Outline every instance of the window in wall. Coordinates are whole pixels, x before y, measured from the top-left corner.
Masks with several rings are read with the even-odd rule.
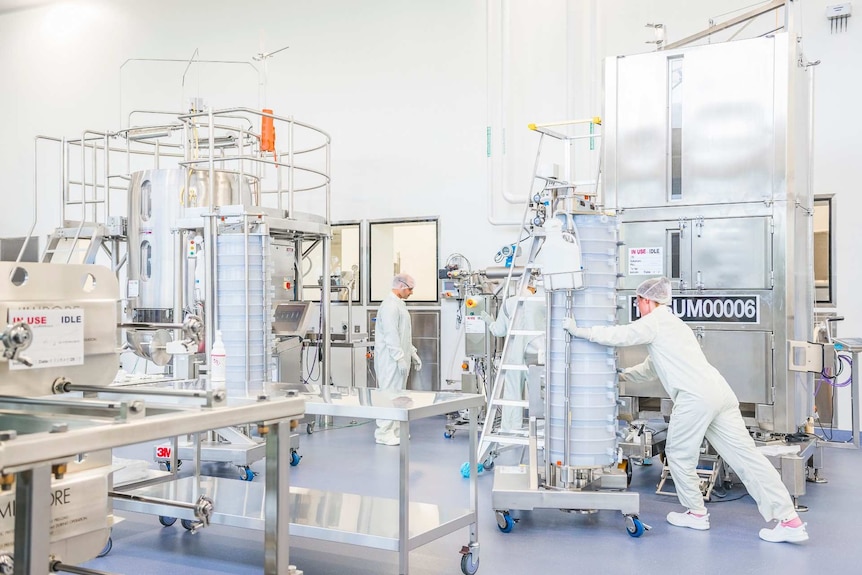
[[[836,270],[834,252],[834,200],[833,196],[823,197],[817,196],[814,202],[814,215],[813,222],[814,248],[813,261],[814,265],[815,303],[825,305],[835,305]]]
[[[347,301],[351,293],[354,304],[360,302],[361,295],[360,234],[360,227],[358,223],[334,224],[332,230],[330,272],[331,276],[331,302]],[[306,287],[308,286],[321,286],[322,277],[323,247],[322,242],[304,241],[302,246],[303,254],[301,261],[303,292],[303,301],[321,301],[321,291],[319,287]]]
[[[682,198],[682,158],[681,154],[682,138],[683,56],[679,55],[668,59],[668,184],[668,188],[671,200],[678,200]]]
[[[680,280],[680,263],[681,259],[680,244],[680,231],[669,231],[670,257],[670,274],[668,279],[673,280]]]
[[[438,220],[426,220],[369,222],[370,287],[370,302],[380,302],[391,290],[391,283],[393,276],[399,273],[406,273],[412,276],[416,283],[414,291],[407,302],[437,302],[439,295],[437,272],[438,267]]]

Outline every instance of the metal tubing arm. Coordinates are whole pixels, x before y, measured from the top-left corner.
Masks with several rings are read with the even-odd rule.
[[[195,512],[196,517],[202,520],[206,517],[206,512],[208,509],[211,515],[212,508],[212,502],[209,498],[202,496],[194,503],[137,495],[130,493],[115,491],[109,491],[108,495],[116,499],[121,499],[161,505],[165,505],[178,508],[191,510]],[[202,517],[198,517],[199,513]]]
[[[92,417],[128,419],[133,416],[143,416],[145,409],[143,401],[104,402],[83,400],[77,401],[39,399],[5,396],[0,396],[0,409],[6,409],[17,406],[26,406],[30,412],[78,415]]]
[[[238,112],[243,112],[263,117],[268,117],[288,123],[292,122],[297,125],[313,130],[323,135],[330,141],[331,137],[328,133],[321,129],[306,123],[300,122],[289,118],[263,112],[259,110],[241,107],[213,111],[213,115],[221,116],[227,113]],[[207,112],[198,112],[178,116],[180,120],[207,116]]]
[[[663,51],[679,48],[696,41],[746,21],[778,9],[786,5],[786,0],[774,0],[768,4],[761,6],[723,23],[689,36],[680,40],[661,47]]]
[[[574,125],[578,124],[591,123],[601,125],[602,122],[600,117],[596,116],[596,117],[585,118],[579,119],[545,123],[541,124],[536,124],[534,123],[528,124],[528,128],[535,131],[540,131],[540,128],[544,128],[548,127],[557,126]]]
[[[70,382],[66,382],[59,385],[55,390],[56,393],[71,392],[89,392],[118,394],[141,395],[151,395],[171,397],[177,397],[200,398],[219,403],[226,399],[225,390],[177,390],[167,389],[163,390],[145,387],[122,388],[114,387],[104,387],[76,384]]]
[[[50,566],[50,572],[72,573],[82,575],[113,575],[112,573],[103,571],[65,564],[60,561],[53,561]]]
[[[180,323],[157,323],[135,322],[125,322],[123,323],[118,323],[116,328],[139,329],[182,329],[184,325]]]

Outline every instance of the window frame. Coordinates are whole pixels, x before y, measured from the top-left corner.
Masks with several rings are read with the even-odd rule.
[[[814,283],[814,302],[815,308],[824,307],[837,307],[837,267],[836,236],[836,226],[837,214],[835,194],[818,194],[814,196],[812,207],[816,209],[818,205],[826,205],[829,211],[828,218],[829,227],[828,232],[828,259],[827,266],[828,274],[827,299],[820,299],[819,290],[816,284],[816,274],[812,279]],[[814,267],[814,259],[816,251],[814,244],[814,223],[812,220],[812,271]]]
[[[366,300],[369,306],[378,306],[382,303],[382,299],[373,299],[371,273],[373,262],[373,253],[372,234],[375,225],[398,224],[433,223],[435,227],[435,235],[436,247],[434,255],[435,266],[434,275],[436,284],[434,292],[436,298],[432,300],[414,300],[412,297],[404,302],[409,306],[431,306],[440,305],[440,281],[437,277],[437,271],[440,267],[440,221],[438,217],[394,218],[366,220],[367,238],[367,258],[366,267],[368,271],[366,284]]]
[[[358,306],[365,305],[365,291],[363,287],[365,281],[366,271],[366,260],[364,256],[365,248],[365,236],[363,226],[363,221],[359,220],[345,221],[333,222],[330,226],[331,229],[340,228],[350,226],[355,226],[358,232],[358,255],[359,277],[356,283],[354,294],[356,298],[350,303],[354,306]],[[320,288],[303,287],[303,291],[307,289],[316,291],[318,295],[313,298],[305,299],[305,293],[300,294],[302,301],[308,301],[319,304],[321,299],[321,292]],[[330,300],[331,305],[346,305],[349,301],[341,301],[336,299],[337,293],[332,290]],[[299,265],[298,273],[302,275],[302,264],[304,260],[303,254],[299,254]],[[318,249],[317,245],[314,249]]]

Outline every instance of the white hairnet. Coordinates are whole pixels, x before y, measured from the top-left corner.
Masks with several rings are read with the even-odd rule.
[[[666,304],[670,303],[672,295],[672,290],[670,282],[666,277],[659,277],[645,280],[638,287],[636,291],[636,295],[648,300],[654,301],[660,304]]]
[[[398,274],[393,278],[392,285],[392,289],[415,288],[415,281],[411,275],[407,274]]]

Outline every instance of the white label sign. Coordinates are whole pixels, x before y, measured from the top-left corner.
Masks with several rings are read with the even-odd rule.
[[[84,361],[84,310],[80,308],[62,309],[9,309],[8,314],[9,323],[26,322],[33,330],[33,339],[31,344],[23,353],[33,364],[31,368],[19,362],[10,362],[9,368],[13,370],[21,370],[73,365],[82,365]]]
[[[127,287],[127,298],[135,298],[139,297],[139,280],[128,280]]]
[[[36,495],[50,501],[51,516],[50,527],[51,541],[57,541],[101,529],[107,528],[107,481],[105,475],[99,476],[85,472],[68,475],[66,480],[52,482],[51,492]],[[14,489],[0,494],[0,550],[11,551],[14,546],[16,503]],[[78,474],[82,477],[71,477]]]
[[[497,466],[496,471],[497,473],[508,474],[515,474],[519,475],[526,474],[528,470],[528,467],[524,465],[520,465],[518,466]]]
[[[662,247],[633,247],[628,249],[628,275],[664,275],[662,251]]]
[[[484,321],[478,316],[465,316],[465,327],[466,333],[479,334],[484,334],[486,329]]]

